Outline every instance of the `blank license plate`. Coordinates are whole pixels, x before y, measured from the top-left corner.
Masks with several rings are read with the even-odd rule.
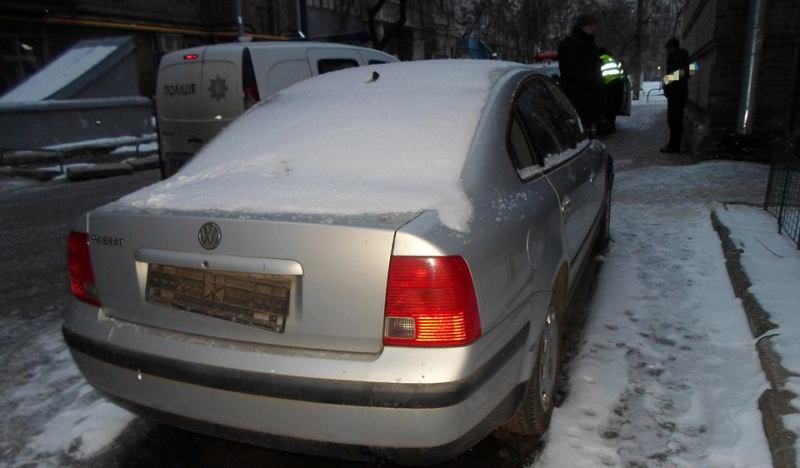
[[[200,314],[259,328],[283,334],[288,313],[292,279],[286,276],[212,271],[153,264],[149,264],[146,289],[146,301],[153,303],[158,303]]]

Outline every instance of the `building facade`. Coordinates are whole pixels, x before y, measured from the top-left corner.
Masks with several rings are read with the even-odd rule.
[[[459,47],[465,31],[463,18],[470,2],[466,0],[409,0],[406,4],[406,20],[395,35],[391,31],[401,15],[401,5],[399,0],[388,0],[376,14],[374,20],[375,31],[378,41],[388,34],[392,36],[384,48],[386,52],[396,56],[402,60],[411,60],[458,57],[462,53]],[[331,40],[369,47],[373,46],[370,30],[368,9],[377,2],[358,0],[305,0],[308,34],[311,39]]]
[[[235,41],[239,37],[233,0],[174,0],[167,2],[152,0],[71,0],[63,1],[41,0],[0,1],[0,96],[80,40],[113,36],[131,36],[135,42],[141,96],[153,96],[159,59],[167,52],[196,45]],[[292,0],[241,0],[241,9],[245,33],[254,40],[282,40],[297,36],[297,10]]]
[[[791,149],[800,136],[800,123],[797,118],[800,107],[800,27],[800,2],[793,0],[690,0],[684,22],[682,46],[687,49],[697,69],[690,81],[690,95],[687,110],[687,125],[692,149],[712,156],[745,154],[752,147],[752,158],[767,158],[776,150]],[[757,56],[752,90],[754,94],[753,105],[746,108],[751,125],[747,132],[742,130],[740,118],[745,92],[746,51],[748,31],[748,14],[758,2],[763,11],[761,51]]]

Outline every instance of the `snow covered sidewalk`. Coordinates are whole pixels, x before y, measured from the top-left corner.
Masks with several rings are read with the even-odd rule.
[[[691,157],[659,154],[658,149],[666,140],[666,117],[664,104],[638,104],[632,117],[618,120],[619,133],[606,140],[617,167],[612,209],[612,243],[599,275],[577,353],[569,364],[566,398],[555,411],[543,450],[530,466],[537,467],[571,466],[670,467],[769,467],[772,463],[758,405],[759,396],[770,386],[763,373],[741,301],[735,295],[726,269],[723,249],[710,219],[719,202],[762,203],[769,167],[758,164],[720,161],[691,164]]]
[[[740,205],[718,205],[714,211],[720,223],[726,228],[732,249],[736,250],[736,264],[743,270],[745,277],[741,286],[744,293],[754,300],[756,311],[767,315],[772,328],[764,333],[764,341],[768,342],[770,348],[761,348],[762,352],[776,357],[768,361],[773,369],[770,379],[775,391],[775,398],[781,401],[778,408],[783,415],[783,427],[793,432],[795,437],[794,444],[789,440],[780,440],[778,449],[791,449],[791,459],[796,460],[799,445],[796,438],[800,431],[800,414],[790,414],[800,412],[800,320],[800,289],[797,284],[800,277],[800,252],[792,241],[779,233],[776,219],[760,208]],[[781,394],[781,390],[788,390],[795,395]]]
[[[724,254],[710,220],[711,200],[736,200],[758,202],[762,197],[768,168],[760,165],[728,162],[711,162],[687,166],[663,167],[654,166],[618,173],[614,194],[611,247],[600,274],[578,354],[570,364],[567,400],[555,411],[545,449],[533,466],[733,466],[750,467],[772,465],[758,407],[758,398],[768,386],[760,366],[741,302],[736,298],[726,271]]]

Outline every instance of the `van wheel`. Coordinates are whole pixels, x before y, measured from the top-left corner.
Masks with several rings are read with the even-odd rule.
[[[558,383],[560,356],[560,330],[558,322],[558,315],[555,307],[551,305],[546,318],[540,341],[533,373],[527,384],[524,398],[513,417],[503,426],[503,430],[520,435],[540,438],[548,428],[554,405],[554,398]]]

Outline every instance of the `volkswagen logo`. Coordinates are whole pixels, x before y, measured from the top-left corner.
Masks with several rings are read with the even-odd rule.
[[[220,244],[221,238],[221,229],[216,223],[208,222],[202,225],[198,233],[198,239],[200,244],[204,249],[211,250],[216,248]]]

